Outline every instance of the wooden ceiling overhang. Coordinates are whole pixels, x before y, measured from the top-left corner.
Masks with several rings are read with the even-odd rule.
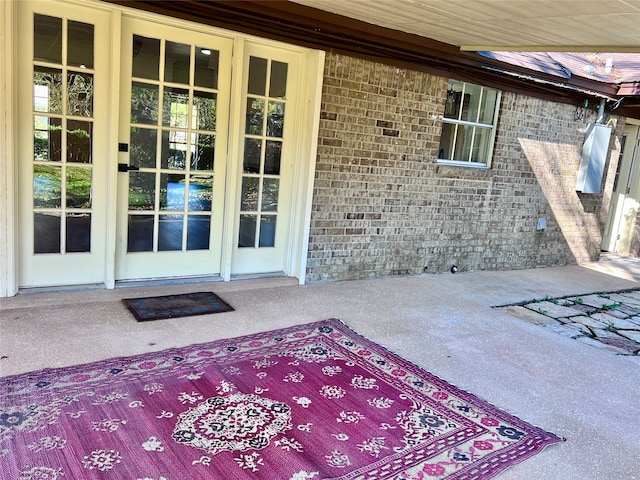
[[[319,49],[465,81],[486,85],[503,90],[567,104],[584,105],[585,99],[595,106],[604,98],[608,111],[619,115],[640,118],[640,83],[622,86],[577,77],[561,78],[481,56],[473,52],[461,51],[459,47],[412,34],[389,29],[292,2],[279,0],[262,1],[248,0],[182,0],[178,1],[156,0],[103,0],[110,3],[145,11],[315,49]]]

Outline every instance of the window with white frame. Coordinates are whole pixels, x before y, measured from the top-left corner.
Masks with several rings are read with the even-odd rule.
[[[464,166],[483,167],[490,167],[498,114],[498,108],[501,94],[499,90],[455,80],[450,80],[448,86],[438,158],[437,162]]]

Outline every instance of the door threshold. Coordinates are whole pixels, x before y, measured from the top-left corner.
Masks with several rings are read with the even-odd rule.
[[[231,275],[231,280],[233,281],[237,280],[258,279],[269,278],[284,277],[288,276],[283,272],[266,272],[268,273],[248,274],[239,274]]]
[[[18,295],[28,295],[32,294],[64,292],[106,289],[105,283],[97,283],[95,284],[65,285],[56,286],[34,287],[20,287],[18,291]]]
[[[200,283],[221,282],[222,278],[219,276],[199,276],[195,277],[177,277],[155,278],[128,280],[118,280],[115,284],[115,288],[123,288],[144,287],[153,286],[174,285],[178,285]]]

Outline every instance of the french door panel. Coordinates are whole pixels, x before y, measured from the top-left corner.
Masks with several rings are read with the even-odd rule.
[[[118,196],[118,238],[116,268],[116,280],[181,276],[216,275],[220,273],[230,89],[232,40],[129,18],[123,18],[120,132],[120,142],[127,146],[119,153]]]
[[[632,125],[627,125],[623,136],[619,161],[616,173],[608,219],[603,237],[602,250],[618,253],[622,255],[628,255],[633,233],[633,224],[639,207],[639,203],[637,198],[638,192],[634,186],[638,176],[638,164],[640,153],[640,127]]]
[[[238,208],[235,219],[231,274],[236,275],[285,272],[291,234],[291,210],[292,180],[296,161],[297,101],[298,86],[296,82],[299,62],[297,53],[255,44],[246,43],[243,73],[242,111],[238,142],[239,148],[237,188]]]
[[[105,276],[106,214],[107,208],[106,175],[109,159],[107,139],[109,85],[108,52],[104,46],[110,45],[109,14],[96,10],[66,4],[63,10],[57,2],[24,2],[19,2],[20,61],[18,66],[19,144],[19,227],[20,242],[19,287],[103,283]]]

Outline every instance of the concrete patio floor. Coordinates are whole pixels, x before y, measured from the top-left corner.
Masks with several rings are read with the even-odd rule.
[[[607,254],[599,262],[581,265],[528,270],[427,275],[299,286],[293,279],[279,278],[212,283],[24,294],[0,300],[0,377],[50,367],[59,367],[243,335],[337,316],[355,330],[445,380],[484,399],[507,412],[567,439],[498,476],[502,480],[561,479],[622,480],[640,478],[640,357],[621,356],[581,343],[520,319],[492,306],[521,302],[546,296],[555,297],[621,290],[640,287],[640,262]],[[138,323],[119,299],[204,290],[213,290],[237,309],[229,313]]]

